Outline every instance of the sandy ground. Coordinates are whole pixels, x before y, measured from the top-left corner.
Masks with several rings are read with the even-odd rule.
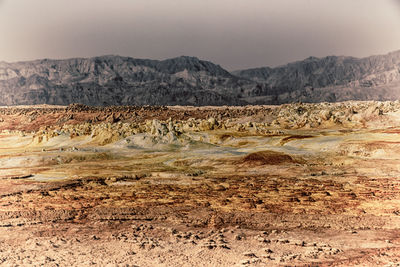
[[[398,103],[350,102],[337,104],[297,104],[281,106],[223,107],[132,107],[90,108],[85,106],[0,108],[0,242],[0,265],[9,266],[321,266],[400,266],[400,120]]]

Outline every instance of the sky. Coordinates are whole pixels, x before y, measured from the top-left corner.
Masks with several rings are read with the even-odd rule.
[[[0,0],[0,61],[12,62],[48,58],[90,57],[110,54],[140,58],[163,59],[184,55],[193,56],[216,63],[229,70],[263,66],[277,66],[312,56],[321,57],[331,55],[340,55],[360,57],[386,53],[400,49],[400,0]]]

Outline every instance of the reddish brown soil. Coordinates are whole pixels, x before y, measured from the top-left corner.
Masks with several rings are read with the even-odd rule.
[[[246,164],[247,165],[272,165],[285,164],[296,163],[296,161],[290,156],[286,154],[280,152],[270,151],[262,151],[258,152],[250,153],[243,158],[242,163]]]

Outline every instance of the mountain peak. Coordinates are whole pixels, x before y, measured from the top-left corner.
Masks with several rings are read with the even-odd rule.
[[[190,60],[194,60],[198,61],[199,59],[198,57],[192,56],[181,55],[181,56],[175,58],[178,59]]]
[[[303,61],[316,61],[320,59],[320,58],[314,56],[310,56]]]
[[[157,64],[157,67],[164,72],[172,74],[180,72],[186,70],[192,72],[199,72],[203,71],[213,76],[231,77],[232,75],[227,71],[221,67],[209,61],[201,60],[197,57],[185,56],[180,56],[178,57],[172,58],[161,61]]]

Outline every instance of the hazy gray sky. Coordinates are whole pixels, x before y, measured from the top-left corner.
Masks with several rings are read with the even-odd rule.
[[[215,62],[230,70],[249,67],[281,65],[293,61],[303,59],[309,56],[348,55],[360,57],[376,54],[381,54],[400,49],[400,0],[112,0],[0,0],[0,61],[13,61],[48,58],[88,57],[109,54],[115,54],[140,58],[161,59],[183,55],[188,55]]]

